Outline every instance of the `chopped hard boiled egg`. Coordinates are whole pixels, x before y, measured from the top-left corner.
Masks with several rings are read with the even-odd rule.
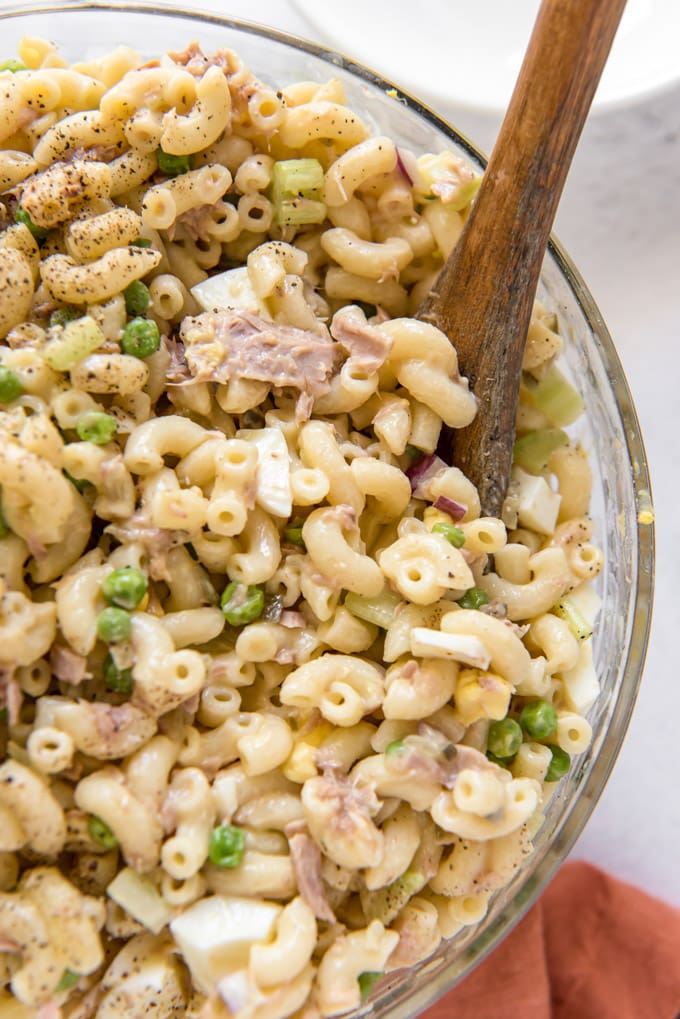
[[[238,431],[236,437],[254,444],[257,448],[258,458],[255,501],[265,510],[275,516],[287,518],[292,514],[292,494],[290,478],[291,461],[286,441],[280,429],[271,427],[260,429],[246,429]]]
[[[250,948],[253,944],[265,942],[271,938],[282,907],[272,902],[236,897],[214,895],[200,900],[173,920],[170,925],[171,932],[191,972],[195,984],[204,994],[212,994],[221,978],[230,972],[247,966]]]
[[[247,266],[241,266],[209,277],[191,288],[191,292],[203,310],[210,311],[217,309],[243,309],[253,311],[267,319],[271,317],[263,300],[257,296],[250,281]]]
[[[559,494],[553,491],[543,477],[532,475],[519,468],[514,468],[512,475],[513,479],[519,483],[519,499],[518,512],[520,525],[534,530],[540,533],[548,535],[554,532],[561,502],[561,498]]]

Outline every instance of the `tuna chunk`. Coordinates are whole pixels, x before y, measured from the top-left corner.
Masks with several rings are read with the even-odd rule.
[[[330,331],[335,340],[345,348],[353,365],[369,374],[376,372],[383,364],[390,352],[392,341],[375,327],[367,323],[363,314],[357,307],[349,306],[339,310],[333,317]]]
[[[198,381],[225,383],[232,379],[244,379],[269,383],[277,388],[290,387],[296,389],[309,400],[325,394],[329,388],[328,380],[333,373],[339,360],[339,350],[330,338],[297,328],[267,321],[254,313],[243,309],[224,309],[185,318],[180,326],[180,337],[184,343],[186,362],[193,377]]]

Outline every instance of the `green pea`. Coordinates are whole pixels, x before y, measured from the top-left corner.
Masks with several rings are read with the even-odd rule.
[[[28,212],[19,205],[16,209],[15,214],[15,222],[26,226],[37,242],[43,241],[47,236],[48,230],[35,224],[34,224]]]
[[[0,71],[9,71],[14,73],[28,69],[24,63],[18,60],[10,58],[5,60],[0,63]]]
[[[512,718],[505,718],[492,722],[489,728],[487,740],[487,749],[491,755],[502,760],[513,757],[518,751],[523,739],[521,726]]]
[[[432,532],[442,534],[450,544],[457,548],[461,548],[465,542],[465,534],[463,530],[451,524],[443,523],[436,523],[432,528]]]
[[[386,756],[391,757],[400,754],[404,751],[405,747],[404,739],[396,739],[387,744],[384,752]]]
[[[477,610],[489,602],[489,596],[481,589],[476,587],[472,587],[459,599],[457,603],[461,608]]]
[[[59,993],[70,989],[76,985],[80,978],[80,974],[68,968],[64,970],[64,971],[55,989],[55,993]]]
[[[545,777],[545,781],[550,782],[557,781],[563,777],[569,770],[571,759],[569,754],[556,744],[546,744],[552,755],[552,758]]]
[[[82,309],[72,305],[67,305],[56,309],[50,314],[49,323],[50,327],[60,326],[62,327],[70,322],[82,317],[85,313]]]
[[[379,971],[364,971],[357,977],[362,1001],[368,997],[374,986],[384,975],[384,973]]]
[[[208,856],[211,862],[218,867],[227,868],[236,868],[241,862],[245,848],[245,833],[240,827],[227,825],[221,825],[213,829],[210,836]]]
[[[557,714],[553,706],[545,700],[536,700],[524,706],[519,717],[520,724],[529,736],[535,739],[546,739],[554,733],[557,726]]]
[[[150,297],[148,287],[140,280],[135,280],[127,286],[123,292],[127,314],[134,316],[140,316],[144,314],[148,308]]]
[[[105,822],[98,817],[93,815],[88,819],[88,828],[90,836],[98,845],[108,850],[115,849],[119,843],[110,828]]]
[[[493,763],[505,769],[505,770],[509,770],[508,760],[497,757],[488,750],[486,755],[488,760]]]
[[[300,518],[294,518],[284,529],[284,537],[287,543],[300,547],[304,549],[306,546],[302,534],[302,529],[305,521]]]
[[[165,152],[160,146],[157,151],[158,167],[161,172],[170,176],[176,176],[185,173],[191,169],[191,160],[189,155],[175,155]]]
[[[91,442],[96,445],[105,445],[113,439],[117,429],[117,423],[114,417],[103,412],[92,411],[84,414],[77,420],[76,431],[80,440]]]
[[[0,365],[0,404],[7,404],[12,402],[22,395],[24,389],[21,380],[17,374],[3,365]]]
[[[160,332],[156,322],[151,319],[135,317],[125,326],[121,342],[121,348],[124,353],[141,359],[147,358],[158,350],[160,345]]]
[[[107,643],[119,643],[129,639],[131,632],[131,623],[129,614],[124,609],[110,606],[99,613],[96,622],[97,635],[99,639]]]
[[[127,695],[132,692],[133,684],[132,669],[119,669],[109,653],[105,659],[103,665],[103,675],[107,688],[116,693]]]
[[[131,611],[139,605],[147,592],[147,579],[141,571],[134,567],[124,567],[112,571],[105,579],[102,585],[102,593],[108,603]]]
[[[261,616],[265,605],[265,596],[262,588],[255,586],[248,586],[235,582],[231,582],[222,593],[220,605],[228,623],[233,626],[240,626],[252,622]]]

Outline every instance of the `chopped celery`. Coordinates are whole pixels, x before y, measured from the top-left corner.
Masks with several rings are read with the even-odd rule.
[[[74,367],[81,361],[105,342],[105,336],[98,324],[92,317],[86,315],[67,323],[60,332],[48,341],[41,351],[42,358],[50,367],[58,371],[68,371]]]
[[[558,428],[567,426],[575,422],[582,413],[584,408],[581,396],[562,374],[557,367],[552,366],[540,380],[536,382],[532,381],[530,376],[525,376],[525,394],[532,406],[541,411],[550,422]]]
[[[373,987],[384,975],[384,973],[380,971],[363,971],[358,978],[358,982],[362,1001],[366,999],[371,992]]]
[[[593,635],[593,627],[589,621],[582,613],[573,601],[568,597],[563,597],[552,608],[552,613],[567,622],[569,628],[576,638],[581,641],[586,640]]]
[[[150,879],[129,867],[124,867],[107,887],[107,894],[112,899],[136,920],[157,935],[169,921],[173,914]]]
[[[362,890],[360,894],[361,904],[368,923],[376,919],[388,926],[410,899],[420,891],[427,882],[427,878],[423,875],[414,871],[407,871],[389,885],[374,891]]]
[[[380,627],[386,629],[391,625],[396,607],[400,604],[401,598],[386,588],[379,595],[369,598],[350,592],[346,596],[344,606],[355,616]]]
[[[311,158],[278,160],[273,167],[270,195],[273,204],[275,221],[281,225],[300,225],[324,222],[326,207],[321,199],[324,181],[324,172],[318,160]]]
[[[558,428],[547,428],[528,432],[516,440],[514,446],[513,457],[514,463],[533,474],[539,474],[547,469],[549,457],[558,448],[567,445],[568,439],[567,433]]]

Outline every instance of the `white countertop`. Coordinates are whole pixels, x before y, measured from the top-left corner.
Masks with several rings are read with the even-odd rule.
[[[672,586],[680,571],[680,467],[680,115],[680,88],[625,110],[596,114],[586,126],[558,214],[556,232],[587,282],[617,344],[638,411],[649,458],[657,522],[657,571],[654,621],[645,674],[636,710],[623,748],[608,785],[573,854],[590,861],[668,901],[680,905],[680,793],[680,677],[671,646],[680,632],[680,599]],[[266,24],[312,39],[320,37],[286,0],[205,0],[183,5]],[[498,120],[452,107],[437,110],[488,152],[498,127]]]

